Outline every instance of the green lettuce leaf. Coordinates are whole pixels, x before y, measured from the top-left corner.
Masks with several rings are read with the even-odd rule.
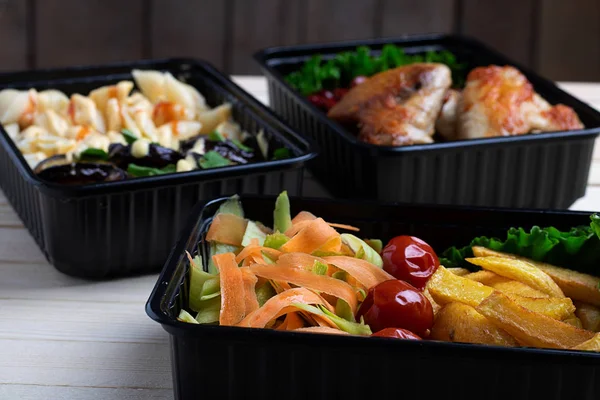
[[[340,235],[343,243],[350,247],[351,250],[355,253],[355,257],[360,258],[369,262],[375,265],[380,268],[384,267],[383,266],[383,261],[381,257],[377,251],[376,251],[363,240],[351,234],[345,233]]]
[[[479,237],[473,239],[469,245],[461,248],[451,247],[442,253],[440,259],[441,264],[447,267],[462,267],[472,269],[473,265],[465,261],[466,258],[473,257],[472,246],[479,246],[485,247],[493,250],[517,255],[559,266],[569,268],[575,267],[580,271],[597,275],[600,268],[600,216],[596,214],[590,216],[591,221],[590,226],[583,226],[575,227],[567,231],[561,231],[553,227],[542,228],[535,226],[528,232],[521,228],[510,228],[507,233],[506,239]]]
[[[197,320],[190,314],[186,311],[183,309],[182,309],[179,314],[178,319],[180,321],[194,324],[198,324]]]
[[[313,314],[323,316],[328,318],[341,330],[354,335],[359,335],[368,336],[372,334],[370,327],[361,321],[361,323],[353,322],[347,320],[331,312],[321,305],[317,306],[308,305],[303,303],[292,303],[293,306]]]
[[[285,234],[279,232],[275,232],[277,233],[267,235],[264,242],[264,247],[270,247],[268,248],[278,249],[290,240],[289,239]]]
[[[256,223],[252,221],[248,221],[245,232],[243,236],[242,243],[241,243],[243,247],[247,246],[251,243],[252,239],[257,239],[260,246],[263,246],[267,235],[262,231]]]
[[[286,191],[282,191],[279,195],[276,200],[274,214],[274,230],[283,233],[289,229],[292,225],[291,219],[290,206],[289,198]]]
[[[198,323],[203,324],[207,324],[214,323],[219,321],[220,308],[221,304],[221,296],[218,296],[211,299],[202,302],[202,306],[195,318]]]

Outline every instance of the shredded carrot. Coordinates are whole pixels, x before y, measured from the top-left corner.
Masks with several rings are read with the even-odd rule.
[[[328,252],[338,253],[342,250],[341,249],[342,242],[340,234],[336,236],[334,236],[328,240],[325,244],[318,249],[319,251]]]
[[[300,231],[310,224],[313,221],[307,220],[303,221],[301,221],[292,226],[286,230],[285,235],[291,238],[293,237]]]
[[[394,277],[382,269],[364,260],[352,257],[344,256],[331,256],[322,258],[327,262],[346,272],[362,284],[368,289],[384,281],[394,279]]]
[[[214,241],[217,242],[236,246],[240,246],[246,229],[247,221],[244,219],[232,214],[219,214],[214,217],[205,239],[210,242]]]
[[[356,232],[360,231],[360,229],[356,227],[350,225],[344,224],[335,223],[327,222],[328,225],[335,228],[343,229],[351,231],[356,231]]]
[[[295,303],[312,304],[324,304],[324,300],[317,294],[305,288],[294,288],[283,292],[269,299],[263,306],[246,316],[242,321],[238,323],[238,326],[257,328],[264,328],[269,322],[278,317],[293,311],[299,310],[291,305]]]
[[[291,289],[291,287],[287,282],[281,281],[271,281],[276,292],[278,294]]]
[[[300,211],[292,220],[292,225],[305,221],[311,221],[318,218],[315,215],[307,211]]]
[[[318,249],[333,237],[340,235],[321,218],[318,218],[310,222],[293,237],[280,248],[281,251],[286,252],[304,252],[309,254]]]
[[[337,329],[324,326],[319,326],[315,327],[310,327],[298,328],[293,331],[301,332],[316,333],[328,334],[349,335],[347,332]]]
[[[245,317],[246,303],[244,292],[244,284],[242,272],[235,261],[235,255],[232,253],[225,253],[212,256],[220,275],[221,307],[219,321],[219,325],[234,325],[240,322]]]
[[[313,314],[312,317],[315,321],[319,327],[324,327],[337,328],[337,325],[336,325],[328,318],[324,316],[318,315]]]
[[[248,267],[240,268],[240,270],[242,272],[242,276],[244,287],[245,313],[246,315],[254,311],[259,308],[259,304],[257,299],[255,290],[255,286],[257,282],[257,277],[252,273]]]
[[[301,318],[297,312],[288,312],[283,322],[277,329],[278,330],[290,330],[297,329],[303,327],[304,327],[305,324],[303,319]]]
[[[353,313],[357,310],[358,300],[353,288],[345,282],[325,275],[318,275],[312,272],[303,269],[278,265],[264,265],[256,264],[249,267],[254,274],[265,278],[280,281],[284,281],[302,287],[331,295],[337,298],[342,299],[348,303]]]
[[[293,253],[285,253],[280,256],[277,261],[277,265],[283,267],[289,267],[305,269],[310,268],[314,266],[315,262],[320,262],[324,264],[327,264],[325,260],[321,258],[304,253],[295,252]]]
[[[262,259],[262,252],[266,253],[272,258],[276,259],[282,254],[278,250],[267,247],[260,246],[256,244],[252,244],[243,248],[237,256],[236,259],[237,262],[240,263],[245,259],[249,257],[259,255]]]

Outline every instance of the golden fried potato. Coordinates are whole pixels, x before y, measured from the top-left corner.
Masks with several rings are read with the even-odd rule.
[[[593,305],[581,302],[574,302],[576,309],[575,314],[581,321],[582,325],[584,329],[596,332],[600,332],[600,308]]]
[[[453,342],[474,343],[514,347],[518,346],[518,342],[505,331],[497,327],[485,317],[477,312],[473,307],[460,303],[449,303],[442,307],[436,316],[434,324],[431,330],[430,339]]]
[[[433,312],[435,316],[440,309],[442,307],[436,302],[435,301],[429,292],[429,291],[426,287],[423,291],[423,295],[428,299],[432,306]]]
[[[473,253],[478,257],[487,257],[491,256],[502,257],[526,261],[540,269],[550,276],[562,290],[565,295],[575,300],[581,301],[598,306],[600,306],[600,290],[597,289],[600,282],[600,278],[563,268],[517,256],[511,254],[498,252],[483,247],[473,246]]]
[[[506,294],[512,294],[521,296],[525,297],[538,298],[546,298],[550,297],[549,295],[531,287],[521,282],[512,280],[511,281],[499,282],[493,283],[489,285],[495,289],[502,292]]]
[[[470,272],[468,269],[464,268],[447,268],[448,271],[453,273],[454,274],[459,276],[463,276],[469,274]]]
[[[466,304],[472,307],[475,307],[494,292],[495,289],[464,277],[457,276],[447,271],[444,267],[440,266],[427,283],[427,288],[431,296],[435,302],[442,306],[449,303],[456,302]],[[506,294],[512,299],[522,306],[532,311],[544,314],[549,317],[561,320],[568,317],[575,312],[575,308],[572,302],[569,298],[534,298],[524,297],[512,294]]]
[[[560,288],[549,275],[530,263],[520,260],[501,257],[488,256],[488,257],[467,258],[466,260],[471,263],[498,274],[505,277],[516,280],[554,297],[566,297]]]
[[[498,327],[504,330],[525,346],[564,349],[575,347],[592,338],[595,333],[580,329],[568,324],[529,310],[521,306],[500,292],[494,292],[477,306],[476,310],[491,321]]]
[[[578,345],[572,348],[575,350],[582,350],[600,352],[600,334],[595,334],[591,339]]]
[[[582,321],[577,317],[574,315],[568,318],[564,319],[563,318],[563,322],[573,326],[580,329],[583,329]]]
[[[511,279],[503,277],[493,272],[485,270],[474,272],[463,276],[464,277],[481,283],[485,285],[490,286],[495,283],[506,282],[512,281]]]

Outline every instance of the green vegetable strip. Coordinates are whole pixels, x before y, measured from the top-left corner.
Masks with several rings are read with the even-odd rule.
[[[279,232],[284,233],[292,226],[290,209],[290,205],[289,198],[287,194],[287,191],[283,191],[276,199],[274,214],[274,229]]]
[[[324,307],[320,305],[317,307],[301,303],[293,303],[292,305],[304,311],[306,311],[312,314],[328,317],[340,330],[356,335],[364,335],[368,336],[372,334],[370,327],[363,323],[358,323],[347,320],[331,312]]]
[[[510,228],[507,233],[506,240],[496,238],[480,237],[474,238],[468,246],[461,248],[452,247],[441,253],[440,262],[447,267],[463,267],[472,269],[473,265],[465,261],[465,258],[473,257],[472,246],[481,246],[493,250],[517,255],[567,268],[577,267],[579,271],[597,275],[600,268],[600,216],[596,214],[590,216],[591,220],[590,226],[575,227],[568,231],[560,231],[553,227],[541,228],[535,225],[528,233],[522,228]]]
[[[289,239],[285,234],[278,232],[266,236],[264,243],[264,247],[270,247],[268,248],[278,249],[282,246],[289,241]]]
[[[176,172],[176,167],[174,164],[170,164],[163,168],[157,168],[141,166],[133,163],[129,163],[127,170],[128,174],[136,177],[140,177],[153,176],[165,174],[172,173]]]

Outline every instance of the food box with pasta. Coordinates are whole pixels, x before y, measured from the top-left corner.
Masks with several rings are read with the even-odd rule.
[[[155,271],[162,265],[189,211],[197,201],[233,193],[275,194],[284,189],[300,194],[303,163],[314,156],[310,143],[296,134],[265,107],[207,63],[196,59],[153,60],[94,67],[83,67],[0,74],[0,132],[2,169],[0,180],[3,191],[50,262],[62,272],[82,277],[97,278]]]
[[[600,131],[600,113],[558,88],[555,84],[474,40],[454,35],[423,35],[370,40],[269,48],[254,55],[268,80],[271,107],[301,133],[315,140],[323,153],[309,165],[315,175],[333,195],[340,197],[443,204],[566,209],[585,193],[595,138]]]
[[[146,306],[147,313],[171,334],[171,360],[176,400],[194,399],[207,392],[231,399],[254,397],[265,399],[344,398],[351,399],[390,397],[402,398],[416,390],[420,399],[458,398],[465,399],[547,398],[592,400],[600,396],[596,377],[600,367],[600,214],[580,212],[495,209],[289,198],[285,192],[276,197],[234,196],[198,205],[156,284]]]

